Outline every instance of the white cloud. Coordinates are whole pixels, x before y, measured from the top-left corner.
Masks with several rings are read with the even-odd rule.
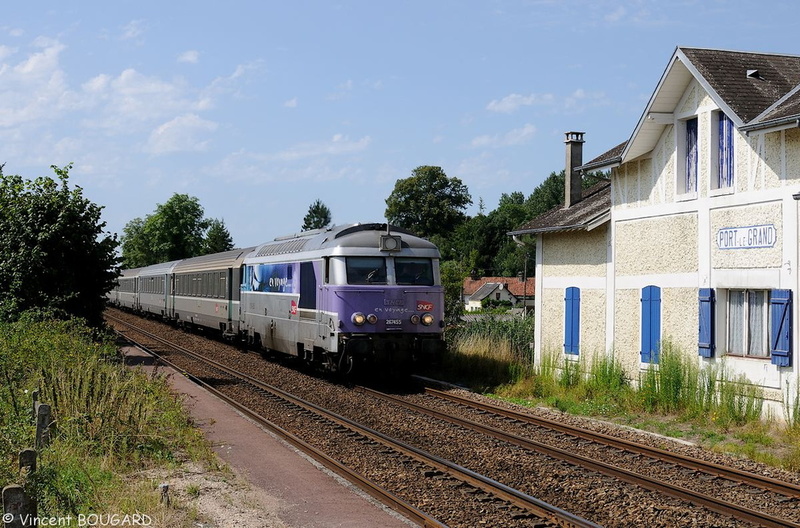
[[[283,106],[289,108],[296,108],[298,104],[298,101],[296,97],[293,98],[288,100],[284,102]]]
[[[502,135],[493,135],[495,136],[486,135],[478,136],[471,141],[471,146],[476,148],[487,147],[503,147],[519,145],[527,142],[535,135],[536,127],[531,124],[525,124],[522,128],[514,129]]]
[[[246,181],[255,185],[271,181],[297,181],[301,180],[324,181],[359,178],[363,179],[361,163],[349,163],[346,155],[359,153],[365,150],[371,142],[369,135],[354,141],[341,134],[337,134],[328,140],[302,143],[276,153],[263,153],[241,150],[229,154],[221,162],[210,168],[208,172],[229,182]],[[331,157],[346,156],[338,159],[338,163],[334,164]],[[371,174],[369,180],[376,176]]]
[[[551,94],[533,94],[527,95],[511,94],[499,100],[493,100],[487,105],[486,109],[490,111],[502,113],[512,113],[524,106],[530,106],[536,104],[552,104],[556,98]]]
[[[626,15],[627,12],[624,6],[618,6],[614,11],[609,13],[604,16],[604,20],[611,23],[618,22]]]
[[[337,91],[327,96],[327,100],[337,100],[345,98],[348,94],[352,92],[354,84],[352,80],[348,80],[336,87]]]
[[[486,109],[490,111],[501,113],[512,114],[524,106],[542,105],[554,108],[560,108],[566,110],[574,110],[582,108],[582,105],[591,104],[595,105],[604,104],[606,97],[603,92],[587,92],[583,89],[579,88],[568,96],[558,98],[551,94],[531,94],[527,95],[511,94],[499,100],[493,100],[487,105]]]
[[[205,120],[194,114],[186,114],[175,118],[163,124],[151,133],[144,151],[155,154],[162,154],[183,151],[205,151],[209,141],[201,139],[204,135],[217,129],[217,124],[211,121]]]
[[[202,109],[208,109],[213,107],[215,98],[221,95],[228,95],[239,96],[239,90],[248,75],[251,75],[263,69],[263,61],[259,60],[243,64],[237,65],[232,74],[225,76],[216,77],[209,85],[201,91],[198,103]]]
[[[128,40],[135,39],[141,36],[144,32],[144,20],[138,19],[140,20],[133,20],[127,24],[122,28],[122,33],[120,36],[120,40]]]
[[[8,127],[24,125],[32,126],[41,121],[55,119],[74,104],[74,95],[68,88],[65,75],[59,64],[59,56],[66,47],[60,42],[39,37],[32,44],[38,50],[31,53],[21,61],[15,64],[3,64],[0,68],[0,127]]]
[[[355,141],[351,141],[347,136],[340,134],[336,134],[330,140],[314,142],[301,143],[281,152],[268,156],[268,158],[273,160],[290,161],[326,155],[338,155],[362,151],[366,149],[371,142],[371,138],[367,136]]]
[[[197,64],[199,61],[199,52],[195,50],[189,50],[180,54],[176,60],[180,63],[184,63]]]
[[[3,45],[0,45],[0,61],[4,60],[12,55],[18,51],[16,50],[18,49]]]

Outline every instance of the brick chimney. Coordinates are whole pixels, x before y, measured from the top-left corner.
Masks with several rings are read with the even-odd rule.
[[[584,140],[583,138],[584,132],[573,132],[565,132],[566,137],[565,141],[566,147],[565,184],[565,208],[568,208],[581,200],[582,195],[581,182],[581,173],[575,169],[582,165],[582,151]]]

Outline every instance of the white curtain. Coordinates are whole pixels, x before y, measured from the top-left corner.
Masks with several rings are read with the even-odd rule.
[[[729,333],[729,353],[743,355],[746,353],[745,342],[745,292],[741,290],[731,290],[729,293],[729,319],[728,323]]]
[[[766,326],[766,291],[748,291],[749,317],[748,316],[749,335],[749,344],[748,355],[762,357],[767,357]]]

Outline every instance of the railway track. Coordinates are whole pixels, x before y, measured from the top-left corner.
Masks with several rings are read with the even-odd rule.
[[[446,488],[462,488],[458,495],[472,496],[480,503],[501,501],[507,503],[511,520],[537,526],[559,526],[581,528],[596,528],[598,525],[469,469],[437,456],[312,403],[253,377],[132,325],[107,313],[107,318],[118,325],[124,325],[133,331],[215,371],[255,389],[261,396],[306,421],[321,424],[333,434],[344,437],[350,442],[369,446],[386,458],[395,459],[406,465],[414,463],[416,472],[428,478],[433,478],[446,483]],[[207,371],[196,374],[187,373],[186,365],[171,360],[130,336],[130,332],[122,331],[122,335],[166,363],[183,372],[233,406],[378,500],[422,526],[438,527],[445,526],[433,516],[415,507],[317,447],[266,418],[225,391],[220,390],[206,380],[215,376]]]
[[[405,398],[388,394],[366,387],[358,387],[359,390],[374,397],[489,436],[525,449],[545,454],[572,464],[592,470],[650,490],[665,494],[753,524],[774,528],[796,527],[800,524],[764,511],[758,511],[712,495],[688,489],[668,481],[654,478],[516,434],[451,413],[412,402]],[[426,387],[426,394],[455,404],[463,408],[481,413],[489,413],[520,424],[532,425],[575,438],[593,442],[604,448],[616,450],[623,457],[635,456],[648,457],[654,461],[666,464],[677,471],[690,470],[726,480],[725,487],[746,486],[776,493],[796,503],[800,496],[800,486],[785,482],[622,439],[488,404]],[[747,490],[742,490],[744,494],[752,493]]]
[[[235,394],[234,399],[242,400],[258,415],[268,416],[282,428],[312,444],[326,444],[326,455],[363,477],[393,490],[395,497],[452,526],[475,526],[478,517],[488,526],[534,526],[540,516],[503,498],[500,491],[489,492],[478,483],[455,478],[447,462],[528,496],[534,497],[604,526],[706,526],[710,527],[771,526],[795,526],[800,514],[797,486],[754,474],[750,483],[742,484],[740,476],[747,474],[720,464],[678,462],[677,454],[612,437],[616,447],[603,446],[603,435],[588,430],[569,435],[564,424],[490,405],[480,406],[472,399],[465,403],[453,393],[430,390],[383,397],[363,389],[350,389],[291,370],[229,346],[180,332],[170,339],[186,342],[225,363],[221,367],[237,369],[302,397],[312,408],[283,403],[270,403],[276,410],[266,410],[266,390],[248,384],[250,395]],[[229,395],[236,384],[217,367],[188,365],[182,354],[171,356],[181,370],[196,372],[199,379]],[[363,426],[362,430],[321,417],[312,406],[331,410],[333,415]],[[455,415],[462,423],[396,402],[391,398],[410,401],[443,414]],[[304,427],[317,421],[331,423],[322,435],[308,432]],[[415,450],[433,453],[435,463],[419,462]],[[408,451],[382,443],[381,435],[397,439]],[[672,481],[682,483],[685,489],[671,492],[659,487]],[[170,334],[176,330],[148,320],[155,332]],[[366,454],[344,452],[356,445],[372,451]],[[500,441],[488,428],[499,429],[507,438]],[[438,484],[437,493],[458,491],[453,495],[428,496]],[[733,510],[722,504],[733,496],[737,497]],[[593,469],[584,469],[581,457],[595,465]],[[559,455],[559,449],[574,457],[569,462]],[[553,520],[539,522],[541,526],[557,525]],[[404,473],[407,480],[392,483]],[[641,481],[642,475],[655,482]],[[496,516],[498,508],[506,513]]]

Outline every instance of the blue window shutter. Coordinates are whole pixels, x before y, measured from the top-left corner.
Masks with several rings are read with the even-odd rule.
[[[700,356],[709,358],[714,356],[715,347],[714,304],[714,290],[709,288],[701,288],[699,291],[699,333],[698,344]]]
[[[772,290],[770,297],[770,319],[771,323],[770,340],[770,351],[772,363],[778,366],[791,366],[791,352],[792,330],[791,326],[792,310],[791,290]]]
[[[659,359],[659,345],[661,329],[661,292],[659,287],[650,285],[643,288],[641,301],[642,307],[641,346],[641,361],[644,363],[658,363]]]
[[[579,355],[580,335],[580,289],[576,287],[570,287],[566,289],[565,300],[565,353]]]

